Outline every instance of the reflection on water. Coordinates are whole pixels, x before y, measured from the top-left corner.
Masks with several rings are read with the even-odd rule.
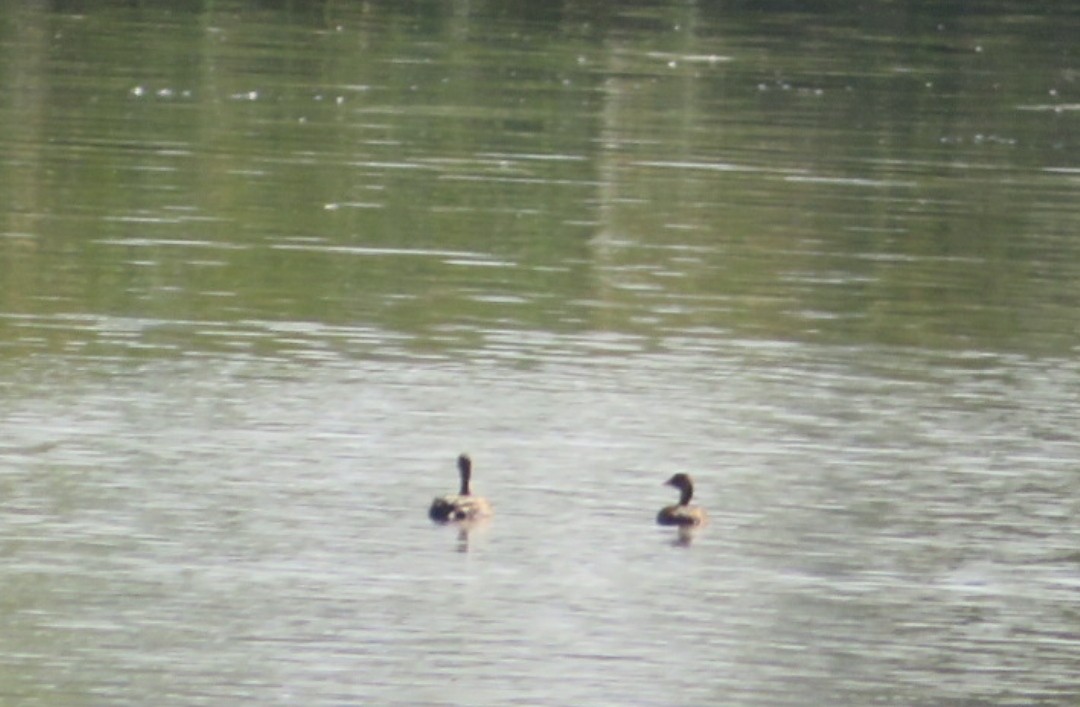
[[[458,553],[467,553],[481,541],[491,522],[490,518],[481,519],[458,521],[449,525],[456,533],[457,541],[455,548]]]
[[[676,529],[676,537],[673,544],[680,547],[690,547],[694,540],[700,529],[692,527],[681,526]]]
[[[0,701],[23,704],[809,704],[1070,704],[1079,700],[1078,405],[1076,90],[1068,22],[1004,0],[975,13],[882,6],[825,12],[671,4],[508,7],[314,4],[286,11],[235,3],[209,9],[97,8],[78,15],[34,5],[0,14],[0,429],[0,584]],[[464,447],[483,460],[483,490],[499,515],[480,524],[432,526],[425,508],[446,485],[446,461]],[[692,472],[710,525],[694,530],[657,527],[658,478]]]

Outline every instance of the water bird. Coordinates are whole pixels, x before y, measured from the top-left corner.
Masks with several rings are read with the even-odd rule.
[[[429,516],[433,521],[440,522],[460,521],[477,519],[490,516],[493,512],[490,504],[485,498],[471,494],[470,485],[472,463],[470,457],[466,454],[461,454],[457,461],[460,477],[460,486],[459,493],[437,497],[433,501],[429,510]]]
[[[690,526],[702,525],[706,519],[705,511],[700,507],[690,504],[694,489],[693,482],[690,476],[684,473],[676,473],[663,484],[674,487],[680,490],[680,499],[678,504],[670,505],[663,508],[657,513],[657,523],[661,525]]]

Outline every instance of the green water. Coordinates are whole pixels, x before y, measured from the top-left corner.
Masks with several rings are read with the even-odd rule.
[[[748,336],[1067,354],[1077,345],[1075,78],[1066,36],[1047,42],[1052,18],[1005,4],[987,16],[860,16],[646,6],[620,13],[601,7],[534,18],[489,10],[337,6],[288,13],[241,6],[201,10],[103,9],[85,14],[9,9],[4,25],[3,241],[4,357],[113,343],[77,324],[86,318],[149,320],[139,343],[182,352],[229,344],[203,326],[260,320],[372,325],[423,347],[444,348],[447,328],[500,325],[539,331],[612,330],[656,339],[688,327],[707,327]]]

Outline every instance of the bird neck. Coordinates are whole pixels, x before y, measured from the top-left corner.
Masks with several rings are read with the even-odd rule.
[[[680,492],[680,500],[679,504],[684,506],[689,504],[693,495],[693,485],[688,484],[681,487]]]
[[[470,495],[470,473],[463,469],[460,476],[460,495],[466,496]]]

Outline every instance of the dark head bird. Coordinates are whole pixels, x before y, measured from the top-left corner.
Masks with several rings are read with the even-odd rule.
[[[667,506],[661,509],[657,515],[657,523],[662,525],[693,526],[704,524],[706,518],[704,511],[698,506],[690,505],[694,489],[693,482],[690,476],[684,473],[676,473],[663,484],[680,489],[680,499],[678,504]]]
[[[491,504],[481,496],[472,495],[470,487],[472,464],[470,457],[465,454],[460,454],[457,461],[460,477],[460,486],[458,494],[438,497],[434,499],[429,510],[429,517],[435,522],[446,522],[476,519],[492,515]]]

